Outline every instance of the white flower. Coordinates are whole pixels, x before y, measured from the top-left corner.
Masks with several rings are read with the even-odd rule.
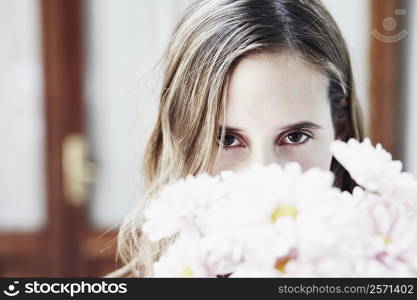
[[[206,174],[202,174],[195,177],[189,176],[176,182],[175,184],[165,186],[157,198],[153,200],[153,204],[144,211],[146,221],[142,227],[142,231],[149,236],[152,241],[156,241],[162,238],[169,237],[182,230],[198,231],[203,230],[205,225],[202,219],[202,215],[204,215],[208,207],[221,199],[220,190],[218,189],[219,181],[219,177],[213,177]]]
[[[334,141],[331,146],[330,149],[334,156],[347,170],[353,179],[361,186],[373,192],[382,192],[392,184],[393,180],[400,174],[402,167],[402,163],[399,161],[393,161],[391,154],[386,151],[382,148],[381,144],[377,144],[375,148],[372,145],[369,139],[365,138],[363,142],[361,143],[354,139],[351,139],[346,143],[339,141]]]
[[[384,192],[381,196],[387,199],[391,199],[402,203],[407,209],[409,216],[416,218],[417,204],[417,180],[413,175],[409,173],[403,172],[393,179],[393,182],[385,188]]]
[[[356,243],[352,246],[363,252],[358,256],[363,258],[366,262],[373,265],[371,276],[375,275],[377,269],[381,276],[382,269],[386,273],[397,274],[399,272],[404,275],[407,269],[409,276],[413,269],[410,269],[417,254],[417,219],[409,216],[406,208],[402,202],[388,200],[372,194],[367,194],[362,202],[357,212],[357,218],[352,220],[352,229],[358,233]],[[365,268],[362,272],[368,273],[369,268]],[[376,269],[379,263],[381,266]],[[362,275],[367,276],[367,274]]]
[[[334,141],[331,146],[331,151],[335,157],[347,170],[356,182],[368,191],[377,193],[384,198],[402,202],[407,206],[410,215],[416,213],[417,207],[417,180],[412,174],[405,172],[401,172],[402,164],[400,161],[393,161],[391,154],[382,148],[381,144],[377,144],[374,148],[369,139],[365,138],[361,144],[356,139],[351,139],[346,143],[339,141]]]
[[[323,246],[324,240],[329,238],[326,235],[326,220],[333,217],[338,206],[341,211],[344,204],[337,199],[341,192],[336,189],[332,188],[333,175],[329,172],[318,169],[312,169],[302,174],[300,166],[296,163],[289,163],[283,169],[277,165],[272,165],[265,167],[256,167],[238,175],[226,173],[227,184],[238,187],[234,190],[230,190],[228,200],[221,203],[210,211],[209,231],[219,241],[223,240],[221,250],[224,255],[228,251],[241,254],[238,258],[242,263],[236,270],[233,276],[243,277],[256,266],[262,269],[264,274],[284,274],[284,263],[278,269],[274,262],[284,260],[297,244],[298,239],[303,240],[306,249],[312,250],[311,243]],[[256,182],[257,189],[253,188],[255,180]],[[321,252],[318,247],[316,252]]]
[[[153,241],[178,233],[176,241],[154,266],[154,275],[160,277],[212,277],[231,273],[231,277],[296,277],[303,276],[350,277],[417,276],[417,180],[410,174],[401,172],[401,162],[391,160],[391,155],[378,144],[374,149],[368,139],[361,143],[352,139],[347,144],[337,141],[332,144],[332,152],[360,186],[354,188],[352,194],[333,187],[334,176],[331,172],[315,168],[302,172],[299,163],[289,163],[283,167],[274,164],[267,166],[255,166],[240,173],[225,171],[214,177],[204,174],[194,177],[190,176],[170,186],[166,186],[145,213],[146,221],[142,229]]]
[[[294,219],[301,212],[310,208],[313,209],[323,203],[333,201],[339,194],[338,190],[332,187],[333,177],[332,173],[315,168],[302,173],[299,163],[289,163],[283,168],[275,164],[264,167],[258,166],[237,175],[229,172],[221,174],[222,183],[229,186],[225,200],[213,207],[211,225],[216,225],[216,221],[228,220],[226,224],[218,223],[220,227],[224,229],[237,227],[248,230],[257,226],[273,224],[287,218]],[[231,211],[234,207],[235,212]]]
[[[215,273],[211,273],[210,267],[207,263],[207,258],[208,254],[202,240],[179,237],[168,249],[166,254],[161,257],[160,260],[154,263],[154,277],[215,277]]]

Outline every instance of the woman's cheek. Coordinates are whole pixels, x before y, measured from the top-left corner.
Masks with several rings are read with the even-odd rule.
[[[306,144],[304,145],[294,147],[288,146],[284,146],[280,149],[279,154],[284,165],[289,162],[298,162],[301,166],[304,171],[310,168],[314,165],[314,158],[312,153],[308,146]]]
[[[232,148],[228,150],[222,150],[218,161],[216,161],[214,171],[215,169],[215,174],[216,174],[224,170],[228,170],[237,171],[240,167],[240,166],[244,164],[246,153],[245,149],[238,147],[234,148]]]
[[[297,162],[301,165],[303,172],[311,168],[316,167],[327,170],[330,169],[331,155],[326,144],[321,141],[317,140],[310,140],[304,144],[297,146],[293,147],[289,146],[283,146],[279,152],[284,161],[287,162],[293,161]]]

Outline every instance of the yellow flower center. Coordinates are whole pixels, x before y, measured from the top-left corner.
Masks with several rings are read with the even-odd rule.
[[[271,217],[272,222],[274,223],[280,218],[286,216],[293,217],[294,219],[296,218],[298,213],[296,207],[295,207],[292,205],[280,205],[272,212]]]
[[[192,269],[188,266],[187,266],[185,267],[184,267],[180,273],[180,277],[192,277],[193,271],[192,273]]]
[[[375,237],[382,240],[383,241],[383,245],[386,246],[392,243],[393,241],[388,235],[382,234],[376,234]]]
[[[385,246],[391,243],[392,243],[392,239],[388,236],[387,235],[383,235],[383,241]]]
[[[286,273],[286,266],[288,263],[292,258],[290,256],[286,256],[288,257],[285,257],[278,259],[277,260],[274,267],[275,267],[275,269],[284,274]]]

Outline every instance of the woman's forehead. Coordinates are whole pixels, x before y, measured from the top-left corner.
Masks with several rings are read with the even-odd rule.
[[[252,121],[261,126],[264,121],[267,126],[281,127],[299,121],[312,121],[330,117],[330,108],[328,100],[328,80],[326,76],[301,60],[294,56],[286,54],[256,54],[243,59],[236,67],[232,74],[229,85],[226,114],[227,125],[237,127],[246,125]]]

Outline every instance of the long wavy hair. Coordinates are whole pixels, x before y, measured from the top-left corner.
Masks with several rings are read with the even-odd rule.
[[[148,240],[140,231],[144,221],[143,212],[163,185],[172,182],[189,174],[195,175],[203,172],[210,173],[219,150],[218,135],[219,120],[224,119],[227,101],[226,95],[230,76],[237,63],[245,57],[259,52],[291,53],[326,75],[328,79],[328,100],[330,104],[333,124],[337,138],[347,141],[350,138],[363,139],[363,127],[361,113],[355,90],[348,50],[340,31],[334,20],[320,0],[201,0],[193,3],[185,11],[174,31],[163,58],[164,72],[157,120],[147,145],[143,162],[143,170],[145,193],[136,206],[125,218],[118,233],[118,256],[125,266],[107,276],[147,277],[152,275],[152,265],[165,251],[174,240],[176,236],[154,243]],[[335,186],[343,190],[351,191],[355,184],[347,172],[334,158],[330,166],[335,175]],[[225,132],[220,133],[223,141]]]

